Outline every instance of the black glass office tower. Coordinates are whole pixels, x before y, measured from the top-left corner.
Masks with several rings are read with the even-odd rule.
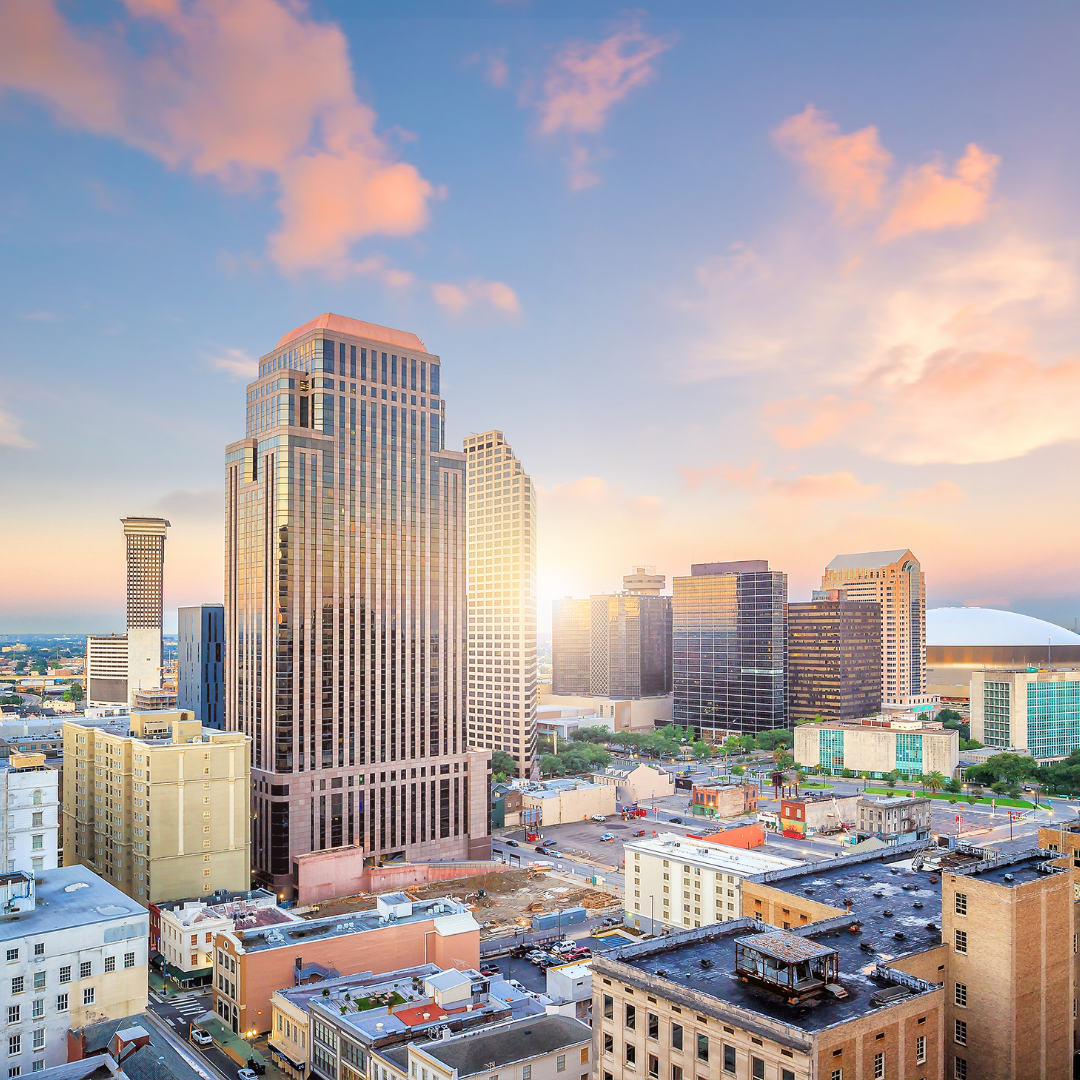
[[[195,713],[197,719],[206,727],[225,730],[224,703],[224,607],[221,603],[178,608],[178,707]]]
[[[693,564],[690,576],[673,579],[673,613],[674,723],[719,743],[729,734],[753,733],[788,726],[788,707],[786,687],[787,610],[787,575],[770,570],[765,559],[736,562]]]

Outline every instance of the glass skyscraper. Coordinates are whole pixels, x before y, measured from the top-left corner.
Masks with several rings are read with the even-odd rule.
[[[490,851],[487,808],[489,750],[468,750],[465,725],[466,647],[466,460],[444,446],[440,361],[416,335],[326,313],[285,335],[259,362],[257,378],[247,388],[246,437],[227,448],[226,584],[227,726],[252,736],[252,852],[256,881],[280,892],[293,884],[295,855],[355,845],[365,862],[486,857]]]
[[[674,689],[673,722],[720,743],[729,734],[753,733],[788,726],[786,675],[787,621],[787,574],[770,570],[766,560],[719,563],[693,564],[690,576],[673,578],[673,647]]]

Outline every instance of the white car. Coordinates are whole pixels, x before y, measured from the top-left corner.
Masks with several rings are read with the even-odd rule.
[[[203,1029],[195,1028],[191,1029],[190,1038],[192,1042],[201,1047],[208,1047],[213,1046],[214,1041],[211,1035]]]
[[[594,814],[591,818],[592,822],[602,823],[606,822],[606,817],[601,814]]]

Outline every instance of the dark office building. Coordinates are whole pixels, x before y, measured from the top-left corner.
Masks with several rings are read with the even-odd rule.
[[[673,722],[719,742],[729,733],[753,733],[789,726],[786,685],[787,609],[787,575],[770,570],[765,559],[722,563],[693,564],[690,577],[675,577],[673,583],[674,699]]]
[[[225,730],[224,709],[224,607],[221,603],[179,608],[177,708],[193,711],[203,726]]]
[[[881,665],[881,605],[874,601],[852,601],[836,598],[788,605],[788,645],[789,707],[791,720],[845,720],[872,715],[880,711],[882,702]]]

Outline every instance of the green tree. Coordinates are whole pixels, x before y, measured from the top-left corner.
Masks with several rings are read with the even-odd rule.
[[[560,760],[559,756],[554,754],[543,754],[540,759],[539,766],[542,776],[547,777],[564,775],[564,767]]]
[[[737,764],[731,767],[731,774],[735,776],[743,776],[745,772],[744,766]]]
[[[696,740],[691,745],[692,750],[696,758],[707,758],[711,756],[711,750],[708,744],[703,740]]]
[[[782,770],[790,768],[794,763],[794,758],[792,754],[784,750],[778,750],[774,752],[774,760],[777,766]]]
[[[501,750],[497,750],[492,753],[491,764],[493,777],[503,777],[516,775],[517,771],[517,766],[513,756]]]
[[[946,777],[939,771],[936,770],[923,777],[924,787],[935,793],[943,790],[948,782]]]
[[[895,787],[898,781],[898,773],[894,770],[884,774],[884,780],[887,787],[891,789]]]
[[[79,702],[84,699],[84,695],[82,687],[79,683],[73,682],[63,694],[63,700],[70,702]]]
[[[937,720],[947,727],[954,727],[959,725],[962,721],[962,716],[958,711],[947,708],[942,708],[937,715]]]
[[[773,751],[779,747],[790,749],[793,745],[793,733],[789,730],[782,727],[759,733],[756,737],[755,742],[758,749],[766,751]]]

